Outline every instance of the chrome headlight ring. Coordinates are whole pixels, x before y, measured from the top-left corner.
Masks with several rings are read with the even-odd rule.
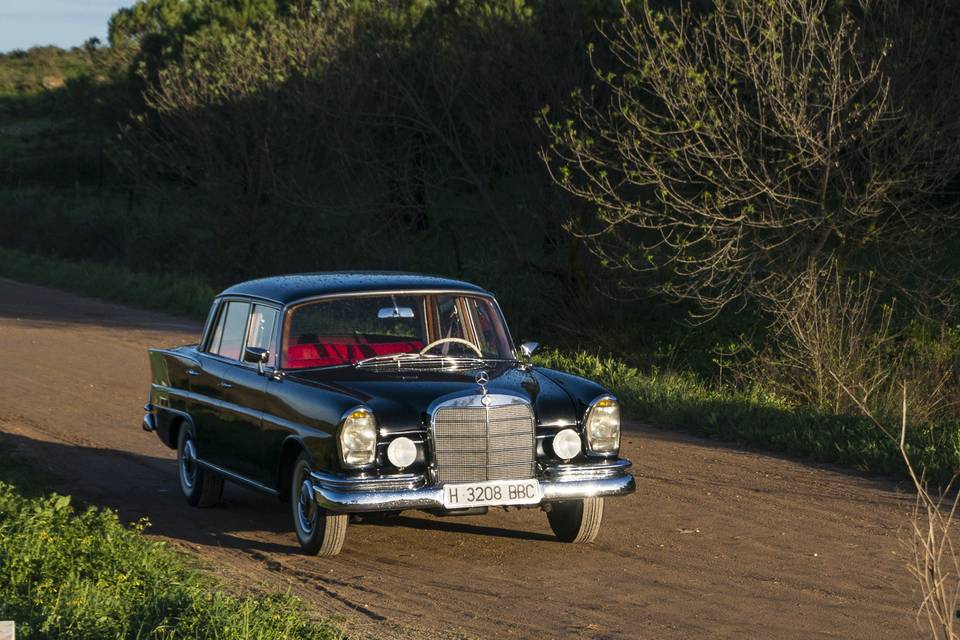
[[[376,461],[377,441],[377,424],[374,414],[368,407],[360,405],[345,412],[339,423],[337,440],[341,461],[346,468],[361,468],[371,466]]]
[[[590,404],[585,414],[584,425],[584,434],[588,452],[595,455],[606,456],[614,456],[619,454],[621,434],[621,419],[619,403],[613,395],[605,394],[594,399]]]

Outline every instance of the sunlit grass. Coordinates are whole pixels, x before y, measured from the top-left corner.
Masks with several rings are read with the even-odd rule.
[[[76,507],[72,498],[48,491],[55,480],[23,460],[0,439],[0,620],[15,620],[18,639],[47,638],[62,640],[213,638],[227,640],[244,638],[325,640],[343,635],[337,627],[312,618],[303,602],[284,594],[238,596],[224,589],[224,584],[204,574],[190,557],[142,535],[146,521],[125,526],[112,510]]]
[[[712,386],[692,374],[656,371],[645,372],[615,359],[585,352],[550,351],[538,356],[538,364],[579,375],[599,382],[614,392],[623,405],[627,419],[669,428],[678,428],[721,440],[752,445],[818,461],[840,463],[866,471],[900,475],[904,469],[896,446],[869,421],[857,415],[838,415],[794,405],[759,388],[742,390]],[[960,466],[960,424],[947,423],[915,427],[908,431],[907,448],[916,465],[925,470],[927,479],[936,483],[948,482]]]

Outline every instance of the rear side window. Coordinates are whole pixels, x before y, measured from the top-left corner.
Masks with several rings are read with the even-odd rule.
[[[239,359],[244,340],[250,306],[247,302],[232,301],[227,303],[220,315],[208,349],[212,353],[231,359]]]
[[[249,325],[247,333],[247,346],[265,349],[269,351],[269,359],[267,364],[271,365],[275,364],[276,358],[274,343],[274,336],[278,312],[275,308],[259,305],[254,305],[253,311],[250,315]]]

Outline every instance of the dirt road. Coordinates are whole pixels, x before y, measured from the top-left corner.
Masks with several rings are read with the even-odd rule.
[[[404,514],[397,523],[352,523],[343,555],[331,560],[298,555],[286,507],[272,499],[234,487],[227,489],[225,506],[207,510],[190,509],[178,494],[173,453],[139,427],[149,379],[145,347],[193,341],[198,327],[164,316],[101,303],[48,289],[0,280],[0,428],[24,455],[35,457],[68,481],[67,490],[90,502],[116,508],[126,520],[149,516],[153,535],[191,549],[222,575],[238,584],[291,591],[304,598],[316,613],[345,617],[349,630],[390,637],[451,636],[514,638],[919,638],[914,621],[915,592],[905,567],[909,557],[900,532],[911,505],[892,482],[735,448],[644,426],[629,428],[624,437],[625,455],[635,462],[638,494],[608,502],[603,532],[593,546],[568,546],[552,541],[544,514],[534,510],[444,519],[416,513]]]

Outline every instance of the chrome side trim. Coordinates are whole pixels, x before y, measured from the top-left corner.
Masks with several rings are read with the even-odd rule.
[[[278,491],[263,484],[241,475],[218,466],[214,464],[198,458],[196,460],[198,465],[206,469],[224,477],[224,478],[262,492],[275,496],[279,495]]]
[[[189,401],[222,410],[240,413],[251,419],[260,420],[270,425],[280,427],[287,431],[296,432],[303,428],[303,425],[265,412],[254,410],[232,403],[222,401],[197,393],[160,385],[154,383],[151,389],[185,401]],[[167,407],[155,405],[154,409],[172,412],[192,421],[188,413]],[[334,437],[330,433],[320,430],[315,430],[312,436],[320,438]]]

